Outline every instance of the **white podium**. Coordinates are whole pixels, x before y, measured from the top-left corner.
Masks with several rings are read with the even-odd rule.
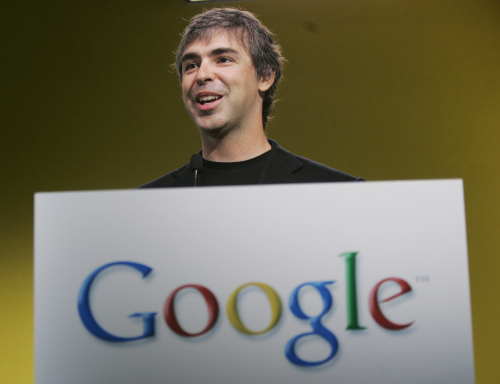
[[[35,384],[182,383],[236,383],[241,384],[298,383],[474,383],[474,375],[464,202],[461,180],[349,183],[58,193],[39,193],[35,198]]]

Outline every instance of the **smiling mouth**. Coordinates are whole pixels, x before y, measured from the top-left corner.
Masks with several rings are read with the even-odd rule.
[[[224,96],[210,95],[208,96],[203,96],[198,98],[197,101],[199,103],[202,105],[213,103],[213,102],[222,98]]]

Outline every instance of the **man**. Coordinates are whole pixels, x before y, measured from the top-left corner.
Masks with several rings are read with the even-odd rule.
[[[195,154],[190,163],[143,186],[143,188],[225,185],[351,181],[363,180],[290,153],[266,137],[265,128],[272,111],[277,84],[281,77],[283,59],[280,46],[274,41],[272,33],[251,13],[231,8],[216,8],[204,12],[194,17],[185,30],[176,53],[175,65],[182,87],[182,95],[186,109],[199,130],[202,144],[201,157]]]

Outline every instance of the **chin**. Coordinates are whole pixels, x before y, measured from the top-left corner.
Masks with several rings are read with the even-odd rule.
[[[213,137],[219,137],[224,135],[225,130],[225,126],[223,125],[218,125],[212,124],[214,125],[198,125],[198,128],[200,132]]]
[[[215,121],[207,122],[203,122],[197,121],[196,124],[200,132],[203,132],[210,135],[218,135],[222,134],[226,131],[228,126],[227,122],[219,122]]]

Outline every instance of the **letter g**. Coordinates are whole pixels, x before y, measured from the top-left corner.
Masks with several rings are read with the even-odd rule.
[[[313,332],[300,334],[289,340],[285,348],[285,355],[290,362],[296,365],[307,367],[317,366],[325,363],[331,360],[336,354],[338,350],[338,341],[335,335],[321,323],[322,318],[331,308],[333,301],[331,294],[327,288],[327,285],[333,284],[335,281],[325,281],[321,282],[308,282],[300,285],[290,294],[289,305],[290,309],[294,315],[300,319],[309,320]],[[311,361],[305,360],[299,357],[296,352],[296,344],[300,339],[311,336],[316,336],[322,338],[329,344],[331,351],[329,355],[325,359],[318,361]],[[311,286],[316,289],[322,299],[324,308],[321,313],[316,316],[308,316],[302,309],[299,302],[299,291],[306,286]]]
[[[108,268],[115,266],[125,266],[133,268],[142,273],[144,279],[153,269],[145,265],[131,262],[114,262],[102,266],[94,271],[86,278],[81,287],[78,297],[78,311],[83,324],[90,333],[100,339],[112,342],[125,342],[147,338],[155,335],[155,329],[154,318],[157,312],[147,313],[135,313],[129,316],[130,318],[135,317],[142,317],[143,321],[143,334],[133,337],[121,337],[113,335],[104,330],[96,321],[91,311],[90,306],[89,296],[92,285],[96,277],[103,271]]]

